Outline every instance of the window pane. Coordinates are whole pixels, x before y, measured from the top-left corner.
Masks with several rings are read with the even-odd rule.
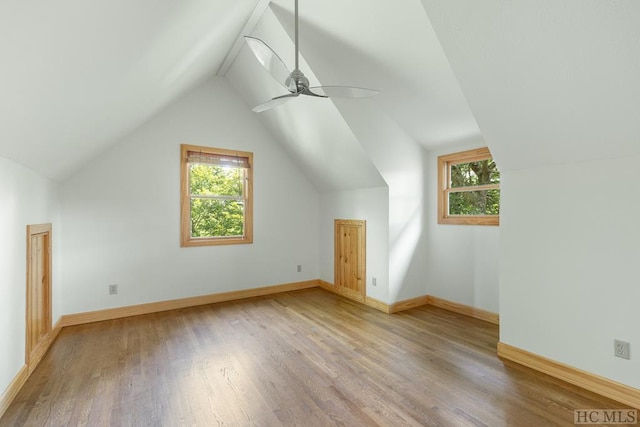
[[[211,195],[232,196],[241,197],[243,193],[243,187],[244,169],[204,164],[190,164],[190,191],[192,195]]]
[[[451,166],[451,188],[464,187],[488,184],[495,184],[500,182],[500,175],[495,163],[491,158],[487,160],[484,160],[466,163],[455,164]]]
[[[195,197],[191,199],[191,237],[241,237],[244,233],[244,203],[240,200],[228,200],[204,199]]]
[[[453,192],[449,194],[449,215],[498,215],[499,211],[500,189],[490,189],[492,190],[471,191]]]

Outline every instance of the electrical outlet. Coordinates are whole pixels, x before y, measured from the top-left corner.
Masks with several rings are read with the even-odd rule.
[[[111,284],[113,285],[109,285],[109,295],[116,295],[118,292],[118,285],[116,284]]]
[[[297,272],[302,272],[302,265],[297,265]]]
[[[372,286],[377,286],[377,280],[374,276],[372,279]]]
[[[614,355],[621,358],[626,359],[630,359],[630,344],[627,342],[622,341],[618,340],[614,340]]]

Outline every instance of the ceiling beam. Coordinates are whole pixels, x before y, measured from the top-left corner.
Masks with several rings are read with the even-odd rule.
[[[250,34],[256,26],[266,9],[272,0],[259,0],[252,13],[248,19],[243,29],[237,38],[232,47],[227,54],[222,64],[216,74],[220,76],[224,76],[234,62],[240,51],[244,43],[244,35]]]

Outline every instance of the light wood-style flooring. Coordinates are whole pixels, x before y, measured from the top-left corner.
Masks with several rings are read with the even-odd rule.
[[[497,326],[433,307],[425,307],[388,315],[318,288],[65,328],[0,421],[0,426],[294,426],[534,426],[573,425],[573,409],[625,408],[621,404],[496,357]]]

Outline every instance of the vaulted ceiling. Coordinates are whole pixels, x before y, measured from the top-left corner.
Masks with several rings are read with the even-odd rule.
[[[552,164],[563,164],[607,158],[616,158],[640,154],[640,2],[633,0],[545,0],[541,1],[471,0],[421,0],[486,140],[502,169],[520,169]]]
[[[380,109],[391,116],[416,140],[428,147],[477,135],[478,129],[423,7],[419,0],[404,0],[397,2],[378,0],[352,0],[348,2],[337,0],[300,0],[300,45],[301,53],[313,73],[319,78],[321,84],[364,86],[380,90],[380,94],[372,100]],[[271,7],[280,24],[292,40],[294,28],[293,0],[273,0]],[[259,36],[269,43],[277,36],[274,26],[266,22],[258,30]],[[282,46],[278,53],[293,66],[293,46]]]
[[[539,2],[455,0],[300,0],[300,40],[303,72],[315,83],[369,87],[381,90],[375,98],[349,101],[298,99],[257,116],[267,128],[304,167],[321,190],[382,185],[382,180],[340,111],[339,102],[355,102],[394,124],[426,148],[485,139],[501,165],[510,168],[633,154],[640,150],[640,4],[632,0],[546,0]],[[293,61],[293,0],[159,0],[65,0],[60,2],[0,0],[0,154],[61,182],[80,165],[109,147],[185,91],[214,75],[225,76],[250,108],[284,91],[251,56],[241,38],[248,32],[265,40],[291,68]]]
[[[155,0],[37,1],[1,0],[0,8],[0,155],[23,164],[52,179],[62,181],[82,163],[97,155],[189,88],[215,74],[255,5],[256,0],[187,0],[175,1]]]

